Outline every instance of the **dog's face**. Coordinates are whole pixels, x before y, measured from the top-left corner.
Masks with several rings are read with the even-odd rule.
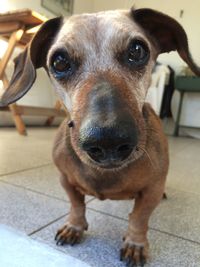
[[[71,139],[73,147],[78,155],[85,163],[104,168],[114,168],[121,167],[137,157],[140,152],[137,148],[144,146],[145,140],[145,125],[143,121],[142,108],[151,79],[151,72],[154,65],[157,54],[157,50],[155,46],[146,36],[142,29],[134,22],[129,12],[119,11],[113,11],[94,14],[90,14],[74,16],[65,21],[57,35],[54,42],[49,51],[47,57],[47,67],[52,81],[57,91],[70,113],[74,126],[71,130]]]
[[[182,58],[189,64],[193,71],[199,74],[199,70],[192,60],[189,53],[186,34],[182,28],[175,20],[161,13],[148,9],[140,9],[128,11],[111,11],[73,16],[66,20],[58,18],[46,22],[34,38],[28,49],[16,61],[15,72],[9,90],[3,95],[1,103],[11,102],[21,97],[31,86],[35,78],[35,69],[42,66],[46,69],[59,95],[69,112],[73,125],[70,131],[72,145],[77,154],[82,161],[94,167],[106,170],[115,168],[121,168],[141,156],[146,140],[146,127],[143,112],[143,106],[146,94],[151,81],[151,72],[159,53],[177,50]]]
[[[64,21],[47,55],[47,67],[55,87],[70,113],[77,104],[75,99],[76,93],[80,93],[80,88],[84,88],[85,83],[99,83],[104,82],[112,83],[113,80],[116,83],[124,81],[130,89],[132,87],[133,94],[136,98],[138,109],[141,110],[149,84],[151,77],[151,71],[158,53],[158,50],[147,37],[141,27],[134,22],[130,12],[120,11],[108,11],[95,14],[89,14],[73,16]]]

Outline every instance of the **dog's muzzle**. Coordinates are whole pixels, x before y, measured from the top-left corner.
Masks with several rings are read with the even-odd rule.
[[[131,115],[122,99],[117,92],[117,88],[113,88],[109,83],[104,82],[95,86],[88,97],[88,105],[86,115],[82,122],[80,130],[79,143],[80,148],[87,153],[92,160],[108,168],[118,165],[123,161],[128,158],[137,145],[138,137],[137,128]]]

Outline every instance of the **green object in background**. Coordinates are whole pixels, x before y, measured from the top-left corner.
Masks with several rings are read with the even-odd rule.
[[[192,76],[177,76],[175,80],[175,89],[179,91],[180,93],[180,98],[177,115],[175,123],[174,134],[174,136],[178,136],[179,134],[179,128],[181,127],[185,127],[190,128],[199,129],[199,127],[194,127],[190,126],[180,125],[180,121],[182,108],[184,93],[200,93],[200,77]]]
[[[179,90],[177,91],[194,92],[200,92],[200,77],[192,76],[177,76],[175,80],[175,89]]]

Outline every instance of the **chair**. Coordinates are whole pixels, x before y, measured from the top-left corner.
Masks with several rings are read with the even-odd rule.
[[[174,136],[179,136],[179,128],[182,127],[190,128],[195,129],[200,129],[200,127],[190,126],[184,125],[180,125],[180,121],[183,104],[184,94],[187,93],[200,93],[200,79],[199,77],[191,76],[192,77],[186,76],[177,76],[175,82],[175,90],[177,90],[180,94],[180,98],[178,106],[178,111],[176,117],[174,131]]]
[[[8,41],[8,45],[6,50],[0,62],[0,80],[2,80],[4,89],[8,87],[9,82],[6,73],[6,68],[16,46],[23,48],[27,45],[35,33],[39,28],[42,23],[45,22],[46,18],[35,12],[31,10],[27,9],[15,11],[4,13],[0,13],[0,37]],[[6,111],[4,110],[11,111],[14,122],[19,134],[26,135],[27,133],[25,125],[22,119],[22,115],[47,116],[46,125],[51,125],[53,121],[56,116],[63,117],[67,116],[65,110],[61,110],[61,104],[58,100],[54,108],[35,107],[19,105],[15,103],[8,106],[4,108],[0,108],[0,111]]]

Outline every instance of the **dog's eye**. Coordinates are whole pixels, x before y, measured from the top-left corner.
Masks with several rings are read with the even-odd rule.
[[[71,65],[67,58],[63,55],[62,54],[58,54],[58,56],[57,54],[53,61],[53,67],[56,72],[66,72],[64,71],[69,70],[71,69]]]
[[[62,52],[58,52],[54,54],[51,60],[51,70],[54,75],[58,78],[63,78],[72,74],[73,70],[73,64],[69,57],[66,53]]]
[[[128,64],[134,67],[141,67],[146,64],[149,58],[149,50],[146,44],[143,42],[139,40],[134,40],[130,45],[128,51],[127,60],[128,58]]]

